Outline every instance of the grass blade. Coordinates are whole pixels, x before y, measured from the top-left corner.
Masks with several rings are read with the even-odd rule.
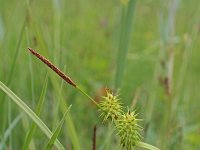
[[[67,128],[69,129],[69,133],[68,133],[70,138],[73,145],[73,148],[77,150],[81,150],[81,148],[77,134],[76,129],[75,131],[75,126],[70,115],[68,115],[68,116],[65,121],[66,121]],[[68,105],[63,95],[60,90],[58,81],[52,72],[50,72],[50,79],[55,91],[55,94],[56,92],[60,100],[60,105],[59,103],[60,109],[62,112],[64,114],[66,110]]]
[[[22,27],[22,28],[20,32],[19,38],[17,39],[19,39],[17,43],[16,48],[13,59],[12,60],[10,71],[8,78],[6,83],[8,84],[6,85],[10,85],[11,82],[14,74],[14,71],[16,67],[15,67],[18,56],[19,56],[20,48],[23,37],[25,26],[25,20]],[[12,115],[11,104],[9,100],[8,103],[8,122],[9,126],[11,125]],[[10,134],[9,141],[9,145],[12,146],[12,134]],[[3,100],[5,99],[5,95],[3,95],[1,99]],[[5,121],[4,121],[5,123],[7,122]]]
[[[9,136],[11,132],[15,127],[22,117],[22,114],[19,114],[13,121],[5,132],[3,138],[1,139],[0,146],[0,150],[3,149],[7,139],[8,139]]]
[[[0,81],[0,89],[6,93],[13,101],[14,102],[31,118],[38,126],[49,139],[50,137],[51,139],[52,133],[49,129],[42,121],[28,106],[18,97],[5,85]],[[61,143],[57,140],[55,142],[55,146],[60,150],[64,150],[64,148]]]
[[[38,43],[43,51],[45,55],[48,55],[48,52],[43,50],[48,50],[48,47],[46,43],[42,34],[41,34],[42,32],[39,25],[36,23],[39,22],[33,14],[34,14],[31,8],[30,7],[29,11],[31,19],[31,28],[34,33],[35,34],[38,41]],[[79,150],[81,150],[81,148],[78,137],[77,131],[76,131],[74,123],[69,114],[69,117],[67,117],[66,122],[67,123],[66,125],[68,129],[69,132],[65,134],[68,134],[74,148],[74,149]],[[60,108],[63,114],[67,108],[68,105],[67,105],[65,100],[61,92],[59,91],[58,91],[60,99]],[[59,89],[59,84],[57,80],[51,75],[50,77],[53,83],[54,82],[56,83],[53,85],[57,86],[55,88],[55,90],[57,90]],[[57,88],[58,86],[58,89],[56,89]]]
[[[53,134],[46,147],[45,150],[50,150],[51,149],[53,145],[61,130],[61,129],[66,117],[70,110],[72,105],[70,105],[69,108],[68,108],[63,116],[63,117],[60,122]]]
[[[40,97],[39,101],[37,105],[36,112],[37,115],[40,116],[41,110],[42,110],[44,101],[47,88],[48,82],[48,74],[45,79],[44,84]],[[23,146],[23,150],[29,149],[28,148],[28,147],[35,132],[36,126],[36,124],[34,123],[32,123],[29,131],[27,135]]]
[[[128,4],[128,7],[126,11],[126,6],[123,7],[121,19],[122,24],[121,26],[120,37],[118,53],[117,61],[117,65],[115,77],[115,89],[119,88],[121,85],[124,69],[127,52],[131,34],[132,26],[133,19],[135,7],[136,0],[130,0]]]
[[[138,147],[145,148],[151,150],[160,150],[160,149],[149,144],[143,142],[139,142],[137,145]]]

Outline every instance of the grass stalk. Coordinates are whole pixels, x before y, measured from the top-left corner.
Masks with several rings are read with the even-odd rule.
[[[35,96],[34,92],[35,94],[34,87],[34,80],[33,71],[32,62],[32,58],[29,54],[29,69],[31,81],[31,85],[29,86],[31,86],[31,90],[32,102],[33,106],[35,106],[35,99],[34,94]],[[30,45],[30,41],[29,36],[30,38],[28,27],[26,27],[26,35],[27,45]]]
[[[70,114],[68,114],[68,116],[66,118],[66,122],[67,128],[69,133],[68,133],[74,149],[79,150],[81,150],[81,147],[78,139],[76,129],[75,131],[75,126],[72,119]],[[51,82],[55,91],[55,92],[60,100],[60,109],[62,112],[64,114],[66,110],[68,105],[66,100],[63,95],[59,89],[60,87],[59,83],[57,79],[52,72],[49,72],[50,76]]]
[[[45,150],[50,150],[52,147],[60,132],[63,124],[65,120],[65,119],[68,114],[70,110],[72,105],[71,104],[64,114],[60,122],[54,132],[52,136],[46,146]]]
[[[92,144],[92,150],[96,150],[96,132],[97,128],[95,124],[93,131]]]
[[[5,149],[6,149],[5,144],[7,140],[10,136],[10,133],[13,133],[11,132],[14,128],[15,130],[15,127],[18,123],[22,117],[22,113],[18,115],[12,122],[9,126],[7,130],[5,132],[1,140],[0,145],[0,150]]]
[[[125,65],[126,58],[129,44],[132,31],[133,20],[134,12],[135,8],[136,0],[131,0],[128,2],[128,6],[123,6],[122,11],[121,20],[120,22],[122,23],[121,26],[120,36],[118,52],[117,63],[116,61],[117,65],[115,76],[115,89],[117,89],[121,87]]]
[[[48,75],[47,75],[44,82],[41,94],[39,100],[39,101],[36,108],[36,113],[39,117],[42,110],[44,101],[47,88],[48,82]],[[34,132],[35,134],[36,124],[34,123],[32,123],[30,128],[26,136],[24,144],[22,149],[25,150],[27,150],[30,143],[33,138]]]
[[[96,106],[100,108],[98,103],[91,97],[81,88],[79,86],[75,87],[77,88],[79,92],[80,92],[93,102]]]
[[[14,56],[11,67],[9,76],[7,82],[8,85],[10,85],[13,75],[15,69],[16,61],[18,57],[20,49],[20,47],[22,40],[23,35],[25,27],[25,21],[24,23],[21,30],[19,37],[19,39],[17,43],[16,49],[14,55]],[[11,107],[12,105],[10,101],[8,101],[8,122],[9,126],[11,125],[12,117],[12,111]],[[12,150],[12,135],[10,132],[9,137],[9,141],[10,149]],[[5,99],[5,95],[4,94],[2,99],[4,100]],[[12,131],[11,129],[10,131]]]
[[[165,46],[167,61],[166,59],[167,69],[166,75],[167,79],[167,85],[165,89],[166,93],[166,98],[165,115],[163,121],[163,126],[164,128],[162,138],[162,148],[164,149],[168,149],[171,147],[168,147],[170,141],[166,140],[172,136],[169,134],[171,126],[172,112],[172,108],[173,100],[172,93],[174,93],[173,88],[173,81],[174,63],[174,53],[175,45],[174,47],[175,40],[174,42],[175,36],[175,18],[178,6],[178,1],[180,0],[172,0],[170,3],[170,7],[168,11],[168,18],[166,26],[166,30],[168,31],[166,37],[167,37],[166,40],[167,40],[166,42],[164,38]],[[167,141],[169,142],[166,142]]]
[[[59,120],[58,121],[59,117],[59,114],[56,112],[59,112],[59,108],[61,99],[59,97],[58,101],[54,102],[57,103],[54,105],[56,105],[54,109],[53,107],[54,111],[53,109],[53,114],[55,114],[55,117],[53,119],[53,124],[52,128],[55,129],[57,125],[57,123]],[[64,83],[63,79],[60,84],[59,91],[61,91],[62,94],[63,91],[63,87]],[[65,65],[63,70],[65,74],[66,69],[66,65]]]
[[[63,21],[64,20],[62,15],[63,13],[63,9],[61,8],[65,5],[62,5],[63,1],[61,0],[53,0],[52,3],[53,3],[54,11],[54,37],[53,35],[54,39],[54,49],[58,50],[56,52],[55,50],[54,57],[54,62],[59,65],[60,65],[61,55],[61,40],[62,42],[61,38],[62,32],[61,33]]]

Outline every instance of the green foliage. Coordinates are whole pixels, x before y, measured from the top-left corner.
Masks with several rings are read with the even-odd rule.
[[[66,117],[68,114],[71,108],[71,104],[68,109],[67,109],[60,122],[54,132],[52,136],[46,146],[45,150],[49,150],[52,149],[53,145],[59,134],[61,130],[61,129]]]
[[[122,10],[121,19],[121,27],[120,36],[118,52],[117,62],[116,62],[117,64],[115,76],[115,87],[116,89],[121,87],[121,84],[123,80],[124,69],[126,65],[125,65],[129,44],[131,36],[131,34],[133,23],[133,19],[135,7],[136,0],[129,0],[131,1],[123,2],[123,3],[127,4],[127,6],[123,6]]]
[[[4,83],[29,106],[30,110],[35,110],[40,98],[45,76],[48,69],[40,62],[34,58],[29,59],[28,46],[37,50],[54,63],[62,70],[66,65],[66,72],[75,82],[80,84],[88,95],[98,103],[104,87],[117,87],[113,91],[119,90],[123,105],[137,110],[138,115],[143,121],[138,123],[144,128],[140,133],[145,143],[139,142],[138,145],[149,146],[148,143],[165,150],[178,150],[199,149],[200,112],[199,114],[200,80],[199,50],[200,44],[199,28],[200,0],[185,1],[177,0],[162,0],[158,1],[148,0],[136,0],[133,12],[131,18],[130,28],[125,27],[128,9],[131,0],[111,0],[107,1],[97,0],[74,1],[56,0],[31,1],[0,0],[0,80]],[[112,149],[121,150],[119,136],[115,136],[114,125],[102,124],[96,106],[85,97],[66,84],[61,88],[61,80],[51,71],[49,71],[49,80],[44,103],[41,111],[40,118],[52,132],[69,106],[68,104],[72,104],[74,109],[69,114],[58,137],[65,149],[91,149],[92,141],[92,130],[95,124],[97,128],[97,149],[108,150]],[[4,92],[0,91],[0,140],[4,149],[22,149],[27,133],[31,128],[33,121],[28,115],[21,115],[20,107],[14,103]],[[36,128],[29,146],[32,150],[44,148],[49,139],[42,133],[40,128]],[[166,95],[167,76],[172,77],[170,81],[171,95]],[[120,41],[129,47],[120,48]],[[124,39],[123,27],[129,37]],[[116,71],[119,63],[122,67],[121,71]],[[30,73],[29,64],[33,65]],[[169,55],[173,50],[173,58]],[[115,72],[119,72],[118,77]]]
[[[14,102],[31,118],[37,125],[48,138],[51,138],[52,134],[52,133],[49,129],[42,121],[28,106],[18,97],[5,85],[0,81],[0,89],[4,91],[11,99]],[[55,144],[58,149],[63,150],[64,148],[61,143],[57,140],[56,140]]]
[[[45,98],[46,91],[47,89],[48,80],[48,76],[47,74],[44,84],[40,97],[39,101],[37,105],[36,112],[36,113],[39,117],[42,110]],[[29,132],[28,132],[23,146],[23,150],[29,149],[28,148],[28,147],[30,143],[33,138],[33,136],[35,132],[36,128],[36,124],[34,123],[32,123],[31,128],[30,126]]]

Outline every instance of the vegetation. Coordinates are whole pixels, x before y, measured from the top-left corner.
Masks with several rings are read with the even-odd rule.
[[[199,149],[200,133],[199,88],[200,64],[199,66],[200,29],[199,25],[200,1],[196,0],[186,1],[175,0],[159,1],[145,0],[141,1],[133,0],[91,1],[69,1],[59,0],[27,1],[1,0],[0,5],[0,109],[0,149],[68,149],[91,149],[108,150],[112,149],[121,150],[120,143],[127,149],[138,149],[142,148],[153,149],[159,148],[163,150],[190,149]],[[72,87],[68,84],[54,72],[47,68],[45,64],[37,60],[27,49],[29,46],[45,57],[73,79]],[[113,98],[115,107],[108,109],[106,101],[113,105]],[[107,89],[114,91],[109,93]]]

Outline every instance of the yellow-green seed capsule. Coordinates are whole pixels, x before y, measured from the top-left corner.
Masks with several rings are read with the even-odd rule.
[[[137,114],[136,116],[135,112],[130,112],[129,109],[127,113],[122,115],[115,123],[118,134],[120,138],[121,145],[127,149],[131,149],[140,141],[141,137],[141,135],[139,133],[140,129],[141,131],[142,129],[138,124],[138,122],[141,120],[136,118]]]
[[[123,112],[122,109],[123,108],[121,103],[120,103],[118,98],[116,97],[118,96],[114,96],[111,92],[107,90],[106,93],[107,95],[102,97],[103,99],[100,103],[100,105],[99,103],[101,115],[104,119],[103,118],[103,122],[109,120],[107,119],[111,119],[111,121],[113,121],[117,119],[117,118],[121,116],[122,112]]]

